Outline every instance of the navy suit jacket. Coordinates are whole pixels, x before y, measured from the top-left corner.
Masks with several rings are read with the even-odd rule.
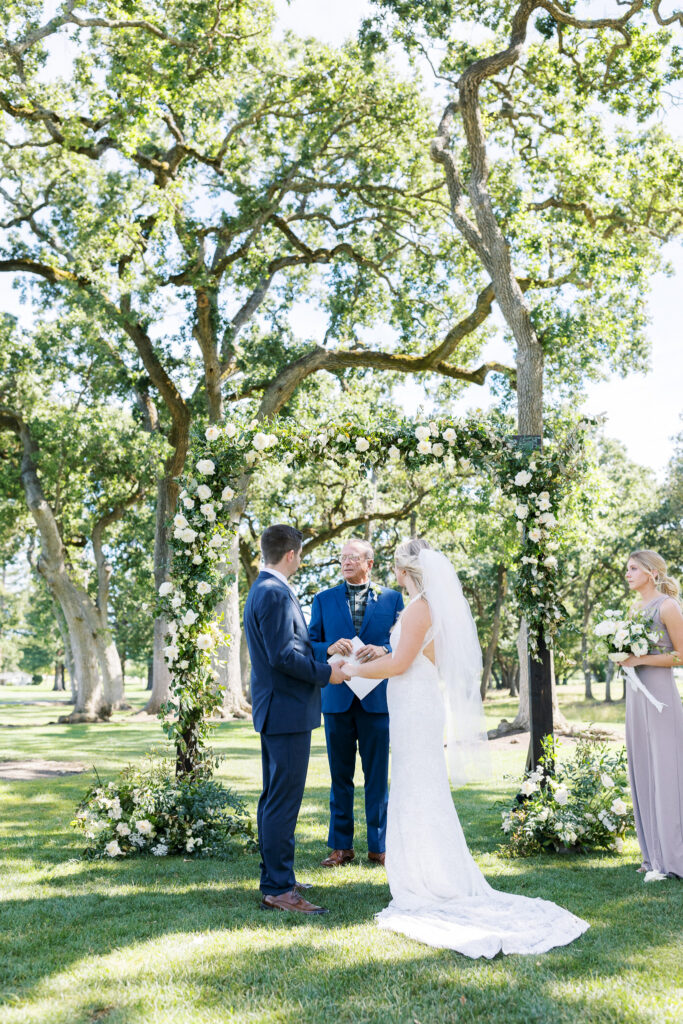
[[[321,662],[328,662],[327,648],[342,637],[351,638],[356,634],[346,595],[346,583],[337,586],[321,592],[315,596],[312,606],[309,634],[315,657]],[[364,643],[390,647],[389,633],[404,605],[401,593],[383,586],[378,595],[370,587],[363,622],[358,636]],[[326,713],[338,713],[348,710],[353,700],[353,691],[344,683],[326,688],[322,697],[322,710]],[[386,687],[388,683],[384,680],[360,702],[366,711],[374,713],[387,713]]]
[[[303,732],[321,726],[321,688],[327,685],[331,672],[330,667],[316,660],[311,647],[307,627],[298,602],[289,586],[270,573],[262,571],[250,589],[244,611],[244,626],[252,665],[251,684],[253,722],[256,731],[268,734],[279,734]]]

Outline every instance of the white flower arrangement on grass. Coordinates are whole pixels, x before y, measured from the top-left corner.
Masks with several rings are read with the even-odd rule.
[[[213,779],[206,776],[175,778],[170,763],[148,757],[141,765],[127,766],[113,783],[104,786],[99,782],[89,790],[77,810],[76,818],[70,823],[87,839],[83,855],[87,859],[119,859],[143,855],[163,856],[226,857],[239,849],[255,850],[257,846],[252,820],[242,801],[231,791]],[[116,821],[111,810],[116,811],[120,820]]]
[[[614,752],[604,744],[597,744],[584,740],[578,743],[572,757],[555,767],[557,749],[553,738],[548,738],[544,745],[544,754],[538,769],[527,773],[520,789],[520,796],[510,808],[502,813],[502,831],[507,835],[507,846],[502,849],[508,856],[528,856],[543,852],[556,852],[602,850],[619,853],[623,850],[623,837],[634,829],[633,815],[628,799],[626,748]]]

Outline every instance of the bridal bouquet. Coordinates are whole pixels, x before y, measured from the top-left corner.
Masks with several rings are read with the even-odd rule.
[[[595,626],[594,633],[606,643],[609,649],[608,657],[610,661],[620,665],[628,682],[634,692],[639,691],[661,712],[664,705],[656,699],[643,685],[632,667],[620,664],[632,655],[641,657],[650,653],[651,646],[656,646],[660,639],[660,635],[653,627],[651,618],[642,611],[636,611],[628,618],[624,618],[619,610],[608,609],[604,614],[604,618]]]

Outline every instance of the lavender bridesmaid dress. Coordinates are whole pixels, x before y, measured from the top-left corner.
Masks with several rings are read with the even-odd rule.
[[[627,684],[626,703],[626,737],[629,777],[635,817],[635,826],[644,864],[647,869],[683,878],[683,708],[671,668],[639,666],[635,669],[640,680],[655,698],[666,705],[660,713],[640,692],[634,692]],[[660,609],[667,596],[661,594],[642,608],[652,618],[653,627],[662,636],[656,648],[662,652],[673,650],[673,644],[660,616]]]

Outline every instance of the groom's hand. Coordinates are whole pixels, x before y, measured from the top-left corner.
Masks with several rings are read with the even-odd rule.
[[[371,661],[386,655],[387,651],[384,647],[376,645],[368,644],[358,650],[356,654],[356,659],[362,663]]]
[[[342,672],[341,667],[339,663],[338,663],[331,666],[331,673],[329,681],[330,684],[339,684],[345,681],[346,678]]]
[[[346,656],[351,655],[353,648],[351,639],[342,638],[330,645],[327,650],[328,657],[336,654],[340,654]]]

